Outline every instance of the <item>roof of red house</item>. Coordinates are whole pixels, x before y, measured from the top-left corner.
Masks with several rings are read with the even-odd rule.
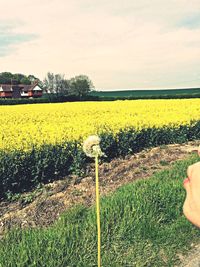
[[[7,85],[1,84],[3,85],[0,85],[1,88],[2,86],[3,91],[9,92],[10,90],[11,92],[11,85]]]
[[[35,84],[29,85],[19,84],[15,85],[7,84],[0,84],[0,88],[4,89],[3,90],[3,91],[8,92],[12,91],[11,89],[15,90],[14,89],[16,88],[21,90],[23,89],[25,91],[31,91],[38,85],[36,82]]]

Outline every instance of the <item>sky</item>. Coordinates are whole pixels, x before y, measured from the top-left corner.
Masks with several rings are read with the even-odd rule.
[[[0,72],[8,71],[14,73],[32,74],[43,80],[48,72],[64,74],[66,79],[82,74],[88,75],[97,90],[130,89],[152,89],[200,87],[200,0],[142,0],[138,1],[128,0],[19,0],[0,0]]]

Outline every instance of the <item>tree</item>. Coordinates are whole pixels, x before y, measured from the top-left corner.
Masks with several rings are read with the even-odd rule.
[[[90,79],[85,75],[80,75],[70,79],[70,80],[65,79],[64,75],[62,74],[55,74],[51,72],[48,72],[44,80],[44,87],[50,99],[52,95],[56,94],[57,97],[62,96],[60,97],[65,96],[73,95],[78,96],[81,100],[81,98],[89,93],[94,87]]]
[[[38,80],[40,79],[37,78],[33,75],[28,75],[28,79],[32,82],[30,83],[34,83],[36,81],[42,82]]]
[[[71,78],[69,82],[70,90],[70,94],[76,95],[79,96],[80,99],[84,96],[88,94],[94,87],[91,80],[90,80],[88,76],[84,75],[79,75],[72,78]]]
[[[11,80],[13,79],[13,74],[9,72],[4,72],[0,73],[0,84],[11,84]]]
[[[57,96],[61,96],[68,95],[69,93],[69,84],[68,80],[65,79],[63,74],[54,74],[50,72],[48,72],[46,78],[44,80],[44,86],[46,90],[46,92],[52,94],[56,94]]]
[[[20,79],[20,84],[24,84],[29,85],[31,84],[31,81],[27,78],[29,77],[22,77],[24,78]]]
[[[65,79],[64,78],[61,82],[60,87],[60,93],[61,95],[65,95],[65,96],[69,95],[70,91],[70,89],[69,80]]]
[[[11,84],[13,80],[14,81],[20,84],[25,84],[29,85],[35,81],[36,79],[41,87],[42,87],[42,84],[40,80],[33,75],[29,75],[27,76],[23,74],[17,73],[18,74],[13,74],[9,72],[3,72],[1,73],[0,74],[0,84]]]
[[[69,81],[65,79],[63,74],[56,74],[55,77],[55,91],[58,97],[58,95],[68,95],[69,93]]]
[[[45,78],[43,84],[44,82],[44,87],[47,93],[54,93],[54,74],[50,72],[48,72],[46,77]]]
[[[21,83],[25,82],[25,84],[31,84],[31,83],[28,78],[24,75],[19,73],[11,75],[13,76],[12,79],[18,83],[23,84]]]

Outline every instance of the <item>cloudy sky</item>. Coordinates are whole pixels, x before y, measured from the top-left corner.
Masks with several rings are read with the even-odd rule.
[[[43,80],[48,71],[65,74],[66,79],[82,73],[88,75],[97,89],[169,88],[190,87],[200,87],[200,0],[142,0],[138,1],[130,0],[28,0],[0,0],[0,72],[7,71],[15,73],[33,74]]]

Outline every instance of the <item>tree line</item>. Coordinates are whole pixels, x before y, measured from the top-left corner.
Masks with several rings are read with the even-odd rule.
[[[13,74],[10,72],[4,72],[0,73],[0,84],[10,84],[13,82],[11,81],[16,81],[21,84],[25,84],[28,85],[32,84],[35,80],[39,80],[38,78],[33,75],[31,75],[25,76],[27,75],[16,73],[18,74]]]
[[[79,75],[74,77],[70,79],[65,79],[65,76],[62,74],[54,74],[50,72],[48,72],[44,80],[43,87],[46,91],[48,93],[52,94],[56,94],[56,96],[67,96],[72,95],[77,96],[80,98],[88,94],[94,87],[92,82],[87,75]]]
[[[69,79],[66,79],[64,74],[55,74],[49,71],[43,81],[31,74],[32,75],[17,74],[13,74],[9,72],[3,72],[1,73],[0,74],[0,84],[10,84],[14,81],[20,84],[24,84],[29,85],[37,81],[39,85],[43,90],[44,94],[45,95],[50,98],[52,97],[73,96],[79,97],[81,99],[82,97],[87,95],[90,91],[94,89],[93,83],[92,82],[87,75],[79,75]]]

